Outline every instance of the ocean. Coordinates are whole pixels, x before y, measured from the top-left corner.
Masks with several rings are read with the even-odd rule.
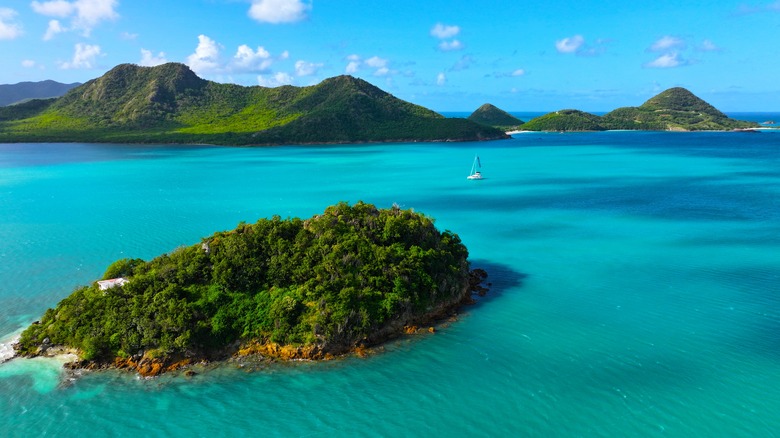
[[[438,227],[458,233],[469,250],[472,266],[487,270],[492,291],[431,334],[403,337],[376,349],[366,358],[352,357],[321,363],[249,364],[202,368],[191,378],[177,373],[147,380],[119,371],[66,373],[55,360],[14,359],[0,365],[0,436],[317,436],[773,437],[780,431],[780,132],[732,133],[605,132],[601,133],[523,133],[509,140],[486,142],[296,146],[249,148],[200,146],[77,144],[0,144],[0,358],[9,354],[9,340],[77,287],[98,279],[110,262],[126,257],[148,259],[237,224],[275,215],[307,218],[340,201],[365,201],[386,209],[396,203],[434,217]],[[466,181],[475,154],[481,158],[483,181]]]

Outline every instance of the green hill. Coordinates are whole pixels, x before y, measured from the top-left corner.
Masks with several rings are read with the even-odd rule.
[[[473,112],[468,118],[468,120],[484,125],[495,127],[500,129],[509,130],[515,129],[524,123],[523,121],[489,103],[486,103]]]
[[[601,125],[600,117],[592,114],[577,110],[567,109],[546,114],[531,120],[522,125],[521,129],[531,131],[600,131],[606,129]]]
[[[653,97],[640,106],[620,108],[606,114],[602,118],[602,123],[606,129],[664,130],[683,130],[687,131],[706,130],[727,130],[753,128],[759,126],[755,123],[739,121],[732,119],[692,93],[684,88],[676,87],[667,90]]]
[[[613,130],[677,130],[681,131],[714,130],[720,131],[756,128],[758,123],[739,121],[730,118],[686,89],[677,87],[669,89],[653,97],[640,106],[619,108],[599,117],[595,115],[575,110],[562,110],[533,119],[522,125],[521,129],[532,131],[590,131]]]
[[[119,65],[100,77],[71,90],[67,94],[29,116],[21,117],[12,111],[0,112],[0,142],[64,141],[151,143],[203,143],[240,145],[388,141],[488,140],[507,137],[503,132],[462,119],[448,119],[430,110],[401,100],[362,80],[347,76],[333,77],[311,87],[284,86],[275,88],[221,84],[201,79],[183,64],[170,63],[155,67],[143,67],[127,64]]]
[[[157,371],[177,361],[221,358],[242,348],[261,352],[293,358],[319,359],[372,345],[402,332],[405,326],[421,323],[457,307],[472,294],[485,273],[469,273],[468,251],[455,233],[438,231],[430,218],[410,210],[380,209],[363,202],[350,206],[342,202],[309,219],[262,219],[254,224],[240,224],[235,230],[216,233],[195,245],[183,247],[149,261],[122,259],[109,266],[103,279],[125,278],[124,284],[102,290],[97,283],[80,287],[22,333],[16,348],[23,355],[34,356],[67,349],[99,367],[111,365],[139,369],[143,361],[158,363]]]

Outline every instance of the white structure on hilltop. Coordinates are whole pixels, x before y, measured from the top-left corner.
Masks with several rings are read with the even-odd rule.
[[[97,282],[100,290],[106,290],[117,286],[121,286],[129,282],[129,280],[123,277],[118,277],[120,278],[115,278],[106,280],[102,280]]]

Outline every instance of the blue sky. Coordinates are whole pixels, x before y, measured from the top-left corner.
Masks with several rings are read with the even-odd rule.
[[[555,1],[394,0],[390,2],[347,0],[4,0],[0,5],[0,84],[51,79],[63,82],[82,82],[98,77],[119,63],[151,65],[169,61],[186,63],[204,79],[248,85],[310,85],[335,75],[348,74],[363,78],[398,97],[440,111],[471,111],[487,101],[509,111],[550,111],[568,107],[597,112],[637,105],[669,87],[684,86],[723,111],[780,111],[780,1],[612,1],[589,2]]]

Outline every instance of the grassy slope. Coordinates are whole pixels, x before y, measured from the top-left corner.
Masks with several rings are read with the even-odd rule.
[[[139,67],[127,64],[117,66],[103,76],[73,90],[33,116],[25,118],[0,116],[0,141],[82,141],[253,144],[312,143],[410,140],[461,140],[502,138],[503,132],[460,119],[446,119],[433,111],[402,101],[364,81],[347,76],[332,78],[312,87],[285,86],[276,88],[252,87],[216,83],[200,79],[184,65],[171,63],[151,68]]]

